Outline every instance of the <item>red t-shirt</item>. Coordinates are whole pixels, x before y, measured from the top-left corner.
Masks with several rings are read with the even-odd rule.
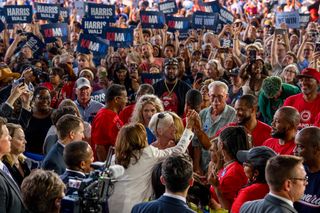
[[[124,125],[128,123],[129,123],[129,119],[131,118],[135,105],[136,104],[132,104],[128,106],[123,109],[119,114],[119,116],[122,121]]]
[[[263,145],[268,147],[274,150],[277,154],[284,155],[293,155],[293,151],[295,147],[295,145],[294,140],[290,141],[287,141],[284,145],[280,145],[279,143],[279,139],[275,138],[270,138],[264,142]]]
[[[71,98],[73,90],[74,84],[74,82],[68,82],[64,84],[62,88],[58,91],[55,91],[54,87],[53,86],[50,82],[45,82],[40,85],[47,88],[48,88],[50,92],[51,98],[51,107],[57,109],[62,100],[66,99],[67,98]]]
[[[285,101],[283,105],[284,106],[291,106],[295,108],[299,111],[300,115],[300,123],[299,127],[302,128],[308,126],[314,125],[316,117],[320,111],[320,94],[318,94],[316,99],[314,101],[310,102],[306,102],[303,97],[303,93],[299,93],[299,94],[288,97]]]
[[[268,125],[258,120],[257,123],[256,127],[254,128],[250,134],[251,134],[253,141],[253,146],[261,146],[265,140],[266,140],[271,137],[271,132],[272,128]],[[219,136],[222,131],[223,130],[228,127],[233,126],[238,126],[238,124],[234,122],[231,122],[222,128],[216,133],[216,137]]]
[[[94,151],[95,145],[103,145],[114,146],[116,141],[117,135],[119,131],[123,125],[123,123],[120,119],[117,113],[108,109],[104,108],[103,108],[99,110],[92,123],[92,128],[91,139]],[[108,146],[107,149],[105,150],[108,150]]]
[[[246,202],[264,198],[267,193],[269,192],[269,188],[267,184],[265,183],[255,183],[253,184],[241,189],[238,194],[238,195],[235,199],[232,205],[231,212],[234,213],[238,213],[242,205]]]
[[[242,187],[246,184],[248,180],[244,172],[243,167],[240,163],[236,162],[233,162],[225,168],[222,168],[218,173],[219,182],[219,186],[220,190],[224,197],[226,199],[232,202],[233,202],[237,194]],[[216,194],[212,186],[211,185],[211,190],[210,188],[212,198],[214,198],[218,203],[218,199]]]

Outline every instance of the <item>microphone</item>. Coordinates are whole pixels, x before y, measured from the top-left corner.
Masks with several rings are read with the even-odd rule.
[[[110,166],[108,170],[108,175],[109,173],[110,178],[115,179],[120,177],[124,174],[125,170],[123,166],[119,165],[114,165]]]

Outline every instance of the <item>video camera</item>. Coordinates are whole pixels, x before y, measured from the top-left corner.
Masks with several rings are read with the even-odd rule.
[[[67,191],[72,191],[73,193],[64,197],[61,203],[61,213],[82,213],[86,212],[103,213],[108,213],[108,204],[107,200],[110,194],[109,189],[112,188],[115,179],[123,175],[124,171],[123,167],[119,165],[110,166],[111,160],[112,155],[109,153],[113,151],[109,150],[108,157],[106,162],[96,162],[91,165],[95,168],[99,168],[90,173],[89,178],[81,179],[70,179],[68,186]]]

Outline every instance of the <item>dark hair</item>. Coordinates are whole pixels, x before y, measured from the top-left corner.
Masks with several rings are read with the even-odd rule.
[[[252,108],[256,107],[258,103],[257,102],[257,98],[255,96],[248,94],[246,95],[244,95],[240,97],[237,101],[243,101],[245,102],[247,107]]]
[[[157,199],[162,196],[165,191],[165,186],[161,183],[160,179],[162,167],[162,163],[157,163],[153,169],[151,179],[152,186],[154,194],[154,199]]]
[[[265,174],[266,172],[266,179],[268,184],[270,188],[271,189],[275,191],[280,191],[283,185],[286,180],[291,178],[295,175],[293,169],[298,165],[303,163],[303,159],[299,157],[287,155],[278,155],[268,160],[266,167]]]
[[[200,104],[201,106],[202,100],[202,96],[200,92],[198,90],[194,89],[190,89],[186,94],[186,102],[187,106],[188,106],[192,109],[196,109]]]
[[[73,115],[77,115],[77,111],[73,108],[75,107],[69,106],[65,106],[54,110],[52,114],[51,115],[51,119],[53,124],[56,125],[56,124],[60,118],[64,115],[69,114]]]
[[[106,91],[105,95],[105,99],[106,103],[109,102],[113,101],[117,96],[121,96],[121,93],[124,91],[126,91],[126,88],[124,86],[117,84],[112,84]]]
[[[63,115],[57,122],[56,124],[57,132],[59,139],[64,139],[68,136],[70,132],[75,130],[80,127],[80,123],[83,123],[82,119],[75,115],[67,114],[68,115]]]
[[[39,95],[41,91],[46,90],[49,92],[50,95],[50,91],[47,87],[41,86],[38,87],[36,87],[33,94],[33,100],[35,100],[35,98]]]
[[[80,167],[81,162],[86,160],[88,158],[88,154],[89,154],[87,150],[89,146],[89,145],[87,142],[83,141],[75,141],[66,145],[63,152],[63,159],[67,166],[67,168],[75,170],[79,169]]]
[[[137,96],[141,96],[147,94],[154,94],[155,92],[153,87],[151,86],[153,85],[147,84],[141,84],[139,87],[138,91],[137,92]]]
[[[244,128],[245,127],[238,126],[234,126],[236,127],[228,127],[223,130],[220,134],[220,140],[222,141],[224,150],[225,150],[230,154],[232,158],[237,160],[238,162],[237,156],[237,152],[240,150],[246,150],[250,149],[250,147],[247,134]]]
[[[179,155],[171,156],[164,160],[162,164],[162,177],[164,178],[166,185],[166,189],[174,193],[177,192],[182,192],[186,190],[188,188],[190,179],[192,178],[193,173],[193,169],[192,160],[189,155],[185,154],[181,154]]]
[[[54,201],[58,198],[62,198],[63,192],[65,188],[64,184],[57,174],[52,171],[37,169],[32,171],[30,175],[25,178],[22,183],[21,188],[22,199],[24,204],[29,212],[37,213],[56,212],[57,208]]]

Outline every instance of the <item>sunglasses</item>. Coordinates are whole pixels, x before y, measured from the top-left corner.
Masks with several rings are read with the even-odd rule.
[[[157,131],[158,128],[159,120],[164,118],[166,113],[159,113],[157,117],[157,122],[156,123],[155,130]]]

